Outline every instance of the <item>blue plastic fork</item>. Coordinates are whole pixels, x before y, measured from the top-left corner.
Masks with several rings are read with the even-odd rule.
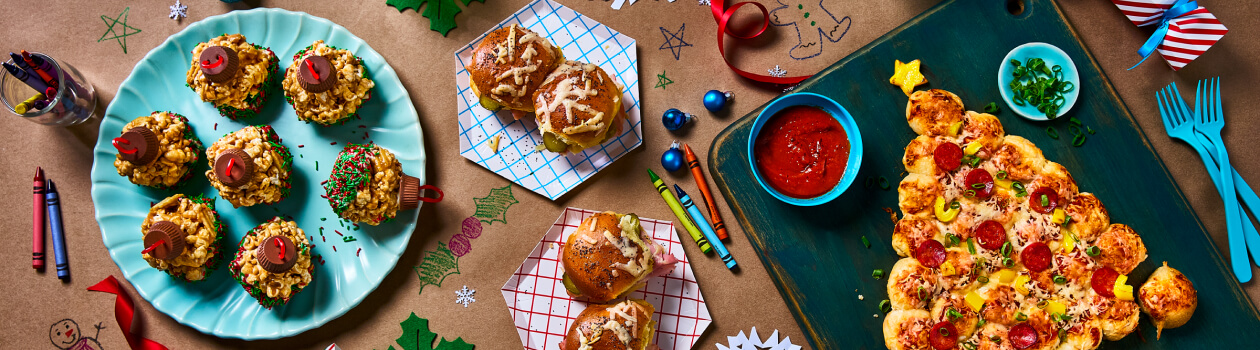
[[[1224,176],[1231,173],[1232,169],[1226,148],[1220,136],[1224,126],[1224,121],[1220,106],[1219,77],[1211,80],[1201,80],[1198,85],[1196,94],[1204,97],[1202,103],[1196,101],[1196,116],[1194,129],[1208,138],[1216,146],[1219,164],[1221,169],[1220,176],[1221,191],[1224,204],[1230,244],[1244,244],[1245,239],[1242,231],[1242,224],[1237,209],[1238,205],[1233,176]],[[1231,245],[1231,254],[1235,250]],[[1211,161],[1205,160],[1205,165]]]
[[[1162,118],[1167,132],[1171,137],[1184,141],[1198,152],[1210,175],[1215,179],[1220,178],[1219,169],[1207,152],[1194,138],[1195,133],[1194,124],[1195,116],[1191,114],[1173,83],[1157,93],[1157,100]],[[1236,276],[1240,282],[1248,282],[1252,277],[1252,273],[1246,257],[1247,247],[1239,232],[1229,230],[1229,245],[1231,266]]]
[[[1237,209],[1242,226],[1244,238],[1254,261],[1260,266],[1260,234],[1240,204]],[[1232,174],[1237,194],[1253,214],[1260,208],[1260,199],[1236,170],[1231,167],[1229,170],[1223,169],[1216,174]],[[1223,124],[1223,110],[1220,106],[1219,84],[1214,97],[1202,95],[1207,92],[1200,88],[1196,92],[1195,102],[1197,111],[1202,103],[1214,107],[1220,114]],[[1195,138],[1212,159],[1214,163],[1219,164],[1219,156],[1216,151],[1218,147],[1206,135],[1203,131],[1196,128]],[[1218,175],[1212,177],[1217,186],[1218,191],[1222,196],[1226,196]],[[1216,78],[1218,85],[1220,78]]]

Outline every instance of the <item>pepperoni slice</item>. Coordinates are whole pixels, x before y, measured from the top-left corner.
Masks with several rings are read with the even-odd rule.
[[[946,250],[941,242],[931,239],[930,239],[920,243],[915,252],[915,257],[921,264],[930,268],[938,268],[946,259]]]
[[[981,247],[991,250],[998,250],[1003,244],[1007,242],[1006,230],[1002,224],[993,220],[987,220],[975,228],[973,233]]]
[[[1039,242],[1034,242],[1025,247],[1021,253],[1021,261],[1025,267],[1032,271],[1037,272],[1043,271],[1051,267],[1051,260],[1053,256],[1051,250],[1045,243]]]
[[[1008,338],[1011,345],[1017,349],[1027,349],[1032,347],[1038,343],[1038,335],[1035,329],[1027,323],[1020,323],[1011,327],[1008,333]]]
[[[1058,196],[1056,192],[1047,187],[1041,187],[1034,191],[1030,197],[1029,195],[1029,204],[1031,209],[1040,213],[1047,214],[1052,213],[1058,204]],[[1046,205],[1043,205],[1043,197],[1044,195]]]
[[[1110,268],[1104,267],[1093,272],[1090,283],[1094,291],[1100,295],[1110,298],[1115,298],[1113,287],[1120,273]]]
[[[932,347],[938,350],[946,350],[955,348],[959,335],[954,325],[946,321],[942,321],[933,326],[929,333],[929,340]]]
[[[967,186],[965,190],[973,190],[976,198],[987,198],[992,195],[994,187],[994,181],[992,175],[986,170],[977,168],[972,170],[967,174],[965,182]]]
[[[947,171],[953,171],[960,167],[963,156],[963,151],[957,144],[947,142],[941,144],[936,147],[933,153],[935,162],[938,167]]]

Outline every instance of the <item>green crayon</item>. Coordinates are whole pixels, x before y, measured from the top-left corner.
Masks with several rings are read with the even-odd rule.
[[[691,237],[696,241],[703,253],[708,254],[712,249],[708,240],[700,233],[696,227],[690,220],[678,201],[668,189],[660,178],[652,171],[648,169],[650,178],[657,190]]]

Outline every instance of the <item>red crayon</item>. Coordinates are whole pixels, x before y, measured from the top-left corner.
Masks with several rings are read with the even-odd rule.
[[[47,72],[42,69],[32,60],[32,56],[26,51],[22,49],[21,55],[26,64],[34,70],[39,76],[42,79],[51,87],[56,88],[58,87],[58,82]]]
[[[42,270],[45,266],[44,240],[46,203],[45,199],[44,178],[42,168],[38,167],[34,178],[33,195],[33,219],[32,223],[33,229],[33,268]]]
[[[684,144],[685,158],[705,201],[710,213],[713,228],[720,240],[724,240],[728,238],[728,234],[723,221],[719,214],[717,206],[715,201],[708,186],[697,158],[688,145]]]

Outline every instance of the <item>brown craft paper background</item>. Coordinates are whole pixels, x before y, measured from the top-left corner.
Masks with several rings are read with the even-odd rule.
[[[686,142],[705,160],[712,137],[732,121],[779,94],[782,87],[760,87],[731,73],[721,62],[716,46],[716,27],[707,7],[690,0],[673,2],[641,0],[616,12],[607,1],[563,0],[558,1],[637,40],[645,144],[554,203],[513,184],[512,191],[520,202],[507,210],[506,222],[488,225],[459,265],[461,274],[448,276],[442,286],[428,286],[422,295],[414,269],[422,255],[459,232],[460,222],[475,211],[473,199],[510,182],[462,158],[458,150],[453,52],[529,2],[525,0],[490,0],[465,6],[448,38],[428,29],[429,21],[411,10],[401,14],[383,1],[255,1],[231,4],[210,0],[187,0],[189,17],[178,23],[166,17],[174,0],[50,1],[7,1],[0,31],[0,51],[38,50],[76,66],[98,90],[100,114],[144,54],[192,22],[232,10],[263,6],[307,12],[334,21],[365,40],[396,69],[419,111],[428,157],[429,182],[446,190],[444,202],[425,205],[410,245],[396,267],[362,304],[318,329],[282,340],[246,342],[204,335],[158,312],[133,292],[145,335],[172,348],[323,348],[334,341],[344,349],[385,349],[400,335],[399,323],[412,312],[430,321],[430,330],[447,339],[460,337],[482,349],[512,349],[521,344],[499,289],[565,206],[636,213],[645,217],[674,220],[672,213],[647,182],[644,167],[660,168],[659,157],[673,138]],[[102,245],[90,197],[91,149],[96,141],[99,119],[71,128],[43,127],[0,111],[0,128],[7,138],[0,146],[0,230],[6,239],[0,249],[0,284],[8,297],[0,298],[0,339],[8,348],[51,349],[48,326],[64,318],[74,319],[88,336],[95,332],[92,324],[104,324],[98,340],[106,350],[127,347],[113,318],[114,296],[84,290],[109,275],[123,276]],[[1225,135],[1237,171],[1260,186],[1260,144],[1251,140],[1260,132],[1259,111],[1250,107],[1260,72],[1255,60],[1260,54],[1259,24],[1260,2],[1200,0],[1232,30],[1217,45],[1177,74],[1156,57],[1133,71],[1124,70],[1140,59],[1134,52],[1152,31],[1133,27],[1108,0],[1061,0],[1061,6],[1153,143],[1223,252],[1227,246],[1222,203],[1195,152],[1164,135],[1153,92],[1175,80],[1187,94],[1198,79],[1221,75],[1228,124]],[[731,230],[730,250],[743,269],[733,276],[716,257],[704,257],[693,244],[685,244],[714,322],[696,348],[707,348],[755,325],[763,336],[776,329],[802,346],[807,342],[724,202],[720,206]],[[761,73],[779,64],[792,76],[820,70],[937,3],[932,0],[859,1],[822,0],[836,18],[850,17],[852,27],[838,43],[824,42],[821,56],[801,61],[787,57],[796,40],[790,27],[772,27],[766,38],[730,51],[744,70]],[[51,268],[51,240],[47,242],[51,269],[39,274],[30,269],[30,180],[38,164],[59,184],[73,280],[62,284]],[[143,31],[127,38],[127,55],[114,40],[96,42],[107,29],[100,16],[114,17],[130,6],[128,24]],[[698,121],[680,133],[671,135],[657,120],[670,107],[701,115]],[[709,89],[734,90],[736,98],[727,111],[712,115],[703,109],[700,96]],[[687,43],[677,61],[668,50],[658,50],[664,40],[659,27],[674,31],[684,24]],[[465,285],[477,291],[477,301],[466,308],[454,303],[455,291]],[[697,196],[691,174],[658,172],[670,183],[679,183]],[[675,82],[664,89],[652,88],[662,70]],[[838,302],[856,302],[854,292],[834,291]],[[1253,300],[1260,300],[1260,287],[1254,281],[1245,286]],[[880,296],[866,296],[864,303],[879,303]],[[770,9],[780,6],[775,0],[761,0]],[[959,18],[958,25],[985,18]],[[881,323],[870,315],[850,315]],[[853,84],[888,84],[884,80]],[[1075,171],[1108,171],[1104,169],[1071,169]]]

